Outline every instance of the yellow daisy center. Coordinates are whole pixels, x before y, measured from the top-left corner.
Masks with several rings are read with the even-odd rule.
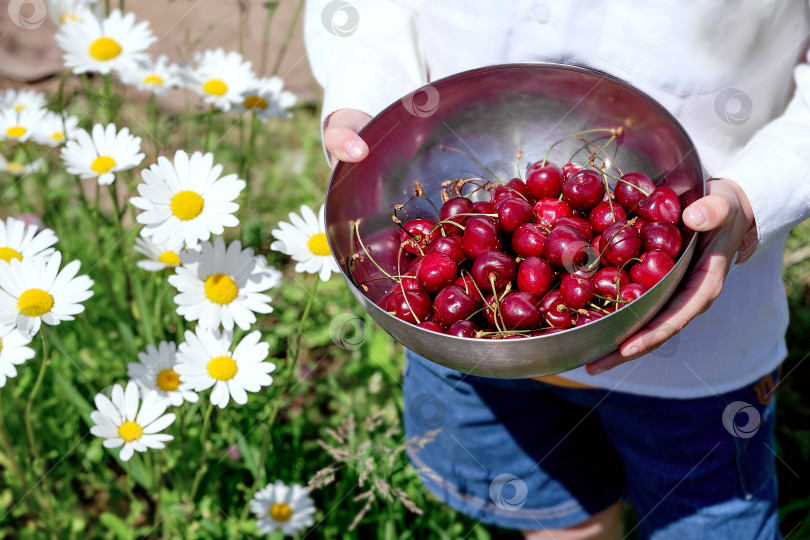
[[[331,253],[325,232],[320,232],[313,235],[308,241],[307,246],[312,253],[319,256],[329,256]]]
[[[269,511],[269,515],[274,521],[279,522],[286,522],[290,520],[293,514],[293,511],[289,504],[285,503],[274,503],[271,507]]]
[[[145,84],[159,86],[164,86],[164,81],[160,76],[156,74],[150,74],[143,78],[144,85]]]
[[[238,288],[235,282],[229,276],[220,273],[209,276],[205,281],[205,293],[209,300],[218,304],[228,304],[236,298],[238,293]]]
[[[108,156],[100,156],[95,159],[91,165],[91,169],[98,174],[104,174],[109,172],[112,168],[116,166],[116,163],[114,159]]]
[[[17,162],[7,162],[7,170],[13,174],[19,174],[25,171],[25,165],[21,163]]]
[[[69,13],[64,13],[60,18],[60,23],[63,25],[70,21],[82,22],[82,19],[77,14],[67,12]]]
[[[17,307],[20,313],[26,316],[33,317],[38,317],[49,312],[54,304],[53,297],[47,292],[41,289],[35,288],[24,291],[19,297],[17,303]]]
[[[180,220],[187,221],[195,218],[200,215],[204,207],[204,200],[199,194],[193,191],[185,190],[177,193],[173,196],[170,205],[172,213]]]
[[[56,140],[60,140],[64,139],[65,135],[64,132],[54,132],[51,136],[52,139]]]
[[[2,352],[3,344],[3,342],[1,338],[0,339],[0,352]]]
[[[17,104],[14,108],[16,112],[20,112],[24,110],[26,106],[23,104]]]
[[[166,251],[160,255],[158,260],[164,264],[171,267],[175,267],[181,264],[181,262],[178,254],[172,251]]]
[[[22,260],[22,257],[20,253],[14,249],[9,247],[0,247],[0,261],[10,262],[13,258],[14,259]]]
[[[208,373],[213,378],[222,381],[227,381],[232,379],[237,372],[237,364],[230,356],[220,356],[212,359],[208,365]]]
[[[207,94],[221,97],[226,94],[228,90],[228,86],[223,80],[219,79],[211,79],[203,84],[203,91]]]
[[[122,52],[122,47],[116,40],[109,37],[100,37],[91,43],[89,47],[89,54],[94,60],[101,61],[109,61],[118,57]]]
[[[140,425],[135,422],[131,421],[125,421],[118,429],[118,433],[121,438],[127,443],[140,439],[143,434],[143,430]]]
[[[19,125],[8,128],[6,132],[7,136],[15,138],[19,138],[25,135],[27,131],[25,127]]]
[[[157,386],[162,390],[167,392],[176,390],[180,384],[179,374],[172,369],[167,369],[162,371],[157,375],[156,382]]]
[[[263,110],[267,109],[268,105],[267,101],[259,95],[252,95],[245,98],[243,102],[243,106],[248,110],[259,109]]]

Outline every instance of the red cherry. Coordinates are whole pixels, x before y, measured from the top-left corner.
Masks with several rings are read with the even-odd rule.
[[[489,190],[490,198],[490,203],[494,206],[498,203],[508,199],[515,198],[521,198],[519,192],[505,185],[499,185]]]
[[[508,329],[519,330],[528,330],[543,327],[543,317],[540,310],[540,299],[534,295],[527,292],[513,292],[505,296],[501,303],[501,309],[505,325]]]
[[[561,294],[559,289],[553,289],[543,297],[540,304],[541,312],[548,323],[552,326],[559,328],[569,328],[573,326],[577,316],[577,312],[568,308],[562,299]]]
[[[488,201],[478,201],[473,204],[475,213],[484,214],[490,214],[494,213],[493,210],[493,205]]]
[[[666,252],[674,259],[678,258],[682,245],[682,236],[677,226],[667,221],[648,223],[642,228],[640,232],[645,251],[649,251],[658,249]]]
[[[459,196],[448,199],[442,206],[440,210],[440,217],[444,224],[444,228],[448,234],[462,234],[464,226],[471,216],[459,214],[470,214],[475,212],[474,204],[469,198]],[[451,224],[456,223],[463,227],[457,227]],[[453,222],[449,224],[446,222]]]
[[[465,291],[463,287],[454,284],[446,287],[439,291],[433,302],[433,320],[445,326],[449,326],[458,320],[465,319],[472,315],[478,308],[478,303]]]
[[[591,211],[589,215],[589,221],[596,233],[600,234],[604,232],[607,227],[615,222],[627,220],[627,216],[623,207],[617,203],[605,202],[599,202]]]
[[[516,265],[514,259],[502,252],[498,251],[489,251],[479,256],[473,264],[471,272],[473,278],[475,282],[482,291],[492,291],[493,287],[498,291],[503,290],[506,286],[516,275]]]
[[[453,234],[445,237],[440,236],[432,240],[428,246],[427,253],[442,253],[452,258],[456,263],[460,263],[467,258],[462,248],[463,242],[462,236],[457,234]]]
[[[640,258],[640,262],[634,265],[630,271],[630,275],[633,281],[641,284],[648,288],[652,288],[656,284],[674,267],[674,260],[666,252],[658,250],[652,250],[642,254]]]
[[[415,270],[410,270],[401,277],[400,282],[395,288],[405,290],[422,290],[421,286],[415,276]]]
[[[533,207],[525,200],[521,198],[514,198],[504,200],[496,204],[494,210],[497,211],[499,223],[503,231],[510,233],[514,232],[521,224],[535,222],[535,213]]]
[[[583,211],[588,211],[599,203],[602,199],[605,193],[605,184],[602,176],[593,170],[588,169],[579,171],[573,175],[563,184],[562,193],[564,199],[572,209]]]
[[[453,283],[457,275],[457,265],[455,261],[447,255],[440,253],[428,253],[422,259],[416,272],[416,277],[423,289],[429,293],[434,293]]]
[[[419,327],[439,333],[444,334],[446,333],[446,329],[440,324],[436,322],[431,320],[432,321],[423,321],[418,324]]]
[[[511,243],[512,247],[516,254],[522,257],[540,256],[543,252],[543,245],[548,234],[544,228],[540,225],[535,223],[526,223],[519,226],[512,235]]]
[[[544,258],[557,269],[567,269],[571,272],[588,261],[589,253],[588,244],[583,233],[579,229],[565,225],[554,228],[548,236],[544,244],[543,253]]]
[[[405,230],[400,230],[400,241],[406,251],[416,255],[422,255],[432,239],[440,235],[440,231],[436,226],[435,222],[425,219],[416,219],[406,222],[403,226]]]
[[[534,206],[534,210],[537,215],[536,222],[550,230],[558,218],[569,217],[573,216],[573,211],[569,205],[564,201],[556,199],[547,198],[537,201]]]
[[[595,309],[589,309],[584,313],[580,313],[576,321],[575,326],[579,327],[599,319],[605,316],[605,313],[599,310]]]
[[[655,189],[650,195],[638,203],[637,211],[639,216],[649,222],[662,221],[667,221],[677,225],[680,219],[681,209],[680,201],[675,191],[668,187],[663,186]]]
[[[536,296],[540,297],[546,294],[550,289],[555,279],[554,271],[552,267],[545,259],[535,256],[525,258],[518,266],[516,283],[518,290],[524,292],[528,292]]]
[[[483,298],[476,285],[471,275],[465,273],[464,275],[460,276],[455,280],[454,284],[460,286],[464,289],[466,293],[470,295],[477,303],[479,305],[483,302]]]
[[[594,292],[596,292],[596,288],[593,282],[590,278],[579,276],[572,274],[567,274],[562,277],[560,287],[560,291],[562,299],[567,306],[576,309],[581,309],[588,305],[594,298]]]
[[[550,163],[543,165],[544,162],[537,162],[528,168],[527,174],[526,185],[531,196],[536,200],[547,198],[558,198],[561,192],[563,180],[563,173],[560,168]]]
[[[561,168],[563,175],[563,184],[569,180],[571,176],[578,172],[582,169],[582,165],[570,162],[565,164]]]
[[[471,321],[462,319],[454,323],[447,331],[447,335],[459,337],[474,338],[477,331],[479,331],[479,327]]]
[[[586,241],[590,241],[594,233],[594,228],[591,223],[591,222],[581,217],[575,215],[570,217],[562,217],[556,220],[552,228],[562,225],[568,225],[579,229],[585,236]]]
[[[600,269],[593,277],[593,282],[599,295],[608,298],[615,299],[619,297],[619,292],[622,287],[631,282],[630,275],[624,270],[614,266],[610,266]]]
[[[643,285],[634,281],[633,283],[626,284],[620,289],[621,299],[626,302],[632,302],[638,298],[646,292],[647,288]],[[631,273],[632,275],[632,268]]]
[[[396,288],[388,297],[385,305],[387,311],[400,319],[413,324],[425,320],[430,316],[432,308],[432,303],[430,298],[425,292],[419,291],[402,291]]]
[[[638,256],[642,248],[642,242],[638,232],[633,226],[626,221],[619,221],[610,225],[603,233],[599,243],[599,247],[601,255],[609,264],[616,266],[622,266],[630,260]]]
[[[468,221],[464,232],[462,236],[463,239],[462,248],[464,252],[469,258],[474,259],[488,251],[500,249],[501,245],[498,228],[493,220],[486,216],[477,216],[472,218]]]
[[[614,194],[619,203],[627,210],[631,211],[635,211],[639,202],[650,194],[655,190],[655,186],[652,180],[645,174],[638,172],[631,172],[621,176],[621,181],[617,181],[614,190]]]
[[[527,200],[531,197],[530,193],[525,182],[519,178],[512,178],[506,183],[506,187],[512,190],[523,198]]]

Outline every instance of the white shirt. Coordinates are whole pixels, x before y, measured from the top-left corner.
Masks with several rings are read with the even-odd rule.
[[[484,65],[548,60],[584,64],[620,77],[652,96],[677,117],[695,143],[708,176],[734,180],[745,192],[754,211],[759,244],[751,260],[732,268],[722,292],[712,306],[656,352],[597,376],[588,376],[582,367],[560,375],[574,381],[626,392],[672,398],[700,397],[730,391],[752,382],[774,369],[786,356],[784,336],[789,318],[782,276],[782,251],[789,230],[810,215],[810,66],[806,62],[810,22],[808,2],[797,0],[517,0],[506,2],[444,0],[400,2],[385,0],[308,0],[304,35],[314,75],[324,87],[323,119],[338,109],[356,109],[372,115],[431,80]]]

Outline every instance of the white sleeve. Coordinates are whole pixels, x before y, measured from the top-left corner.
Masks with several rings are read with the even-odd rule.
[[[331,113],[341,109],[355,109],[374,116],[394,101],[425,84],[425,69],[420,57],[415,31],[415,12],[389,0],[307,0],[304,29],[305,43],[309,60],[315,77],[324,89],[324,101],[322,111],[322,125]]]
[[[796,91],[785,112],[762,129],[734,156],[723,166],[714,173],[714,177],[732,180],[740,186],[748,197],[755,217],[758,239],[758,245],[752,257],[756,256],[810,215],[810,65],[802,63],[795,70]]]

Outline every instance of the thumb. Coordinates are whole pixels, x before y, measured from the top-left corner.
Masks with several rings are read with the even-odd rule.
[[[683,212],[683,221],[690,228],[696,231],[707,231],[712,230],[724,224],[729,218],[731,211],[731,206],[727,198],[719,195],[707,195],[687,207]]]
[[[349,127],[338,125],[327,126],[324,132],[325,147],[329,150],[333,157],[345,162],[355,162],[362,161],[367,155],[369,150],[367,145],[363,139],[354,131]]]

